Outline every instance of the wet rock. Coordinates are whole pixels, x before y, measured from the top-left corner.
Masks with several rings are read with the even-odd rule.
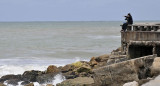
[[[15,79],[9,79],[11,80],[7,80],[7,84],[14,85],[18,85],[18,82],[21,80]]]
[[[20,84],[22,85],[26,85],[30,83],[29,81],[24,81]]]
[[[47,74],[52,73],[57,73],[61,71],[56,67],[57,66],[51,65],[47,68],[47,73],[46,71]]]
[[[20,75],[4,75],[6,76],[2,76],[0,79],[0,83],[1,81],[2,83],[7,80],[12,80],[10,79],[14,80],[14,79],[19,81],[22,80],[22,76]]]
[[[53,77],[58,73],[52,74],[54,73],[50,74],[52,73],[48,74],[44,74],[37,76],[36,80],[37,80],[38,83],[43,84],[49,82],[53,82],[51,81],[55,78]]]
[[[93,86],[92,83],[93,85],[94,81],[92,78],[88,77],[78,77],[74,79],[70,79],[63,81],[63,82],[56,85],[57,86]]]
[[[151,76],[150,73],[149,69],[151,66],[155,57],[157,56],[155,55],[150,55],[152,56],[147,56],[143,57],[130,60],[110,65],[95,69],[93,71],[95,74],[93,76],[95,83],[95,85],[100,86],[121,86],[125,83],[132,81],[138,81],[142,79],[146,79],[146,78]]]
[[[32,71],[25,71],[22,76],[23,77],[23,81],[36,82],[37,80],[37,76],[43,74],[41,71],[30,70]]]
[[[24,86],[34,86],[34,84],[32,83],[30,83],[26,85]]]

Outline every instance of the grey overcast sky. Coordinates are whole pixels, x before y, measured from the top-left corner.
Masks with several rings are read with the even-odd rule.
[[[132,15],[134,20],[160,20],[160,0],[0,0],[0,21],[120,21],[124,19],[124,17],[123,16],[130,12]]]

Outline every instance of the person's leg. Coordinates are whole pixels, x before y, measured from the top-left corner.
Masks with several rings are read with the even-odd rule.
[[[129,23],[124,23],[123,26],[124,24],[123,29],[125,31],[126,31],[128,24]]]

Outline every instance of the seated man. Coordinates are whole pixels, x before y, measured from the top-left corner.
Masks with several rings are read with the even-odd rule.
[[[125,18],[126,22],[124,23],[123,23],[122,27],[122,31],[124,31],[125,32],[127,28],[128,24],[133,24],[133,20],[131,14],[129,12],[127,16],[125,16]]]

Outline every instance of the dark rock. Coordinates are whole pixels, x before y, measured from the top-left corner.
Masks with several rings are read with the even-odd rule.
[[[142,79],[147,79],[145,78],[151,77],[150,72],[148,70],[151,66],[153,62],[153,59],[157,56],[153,55],[154,56],[150,55],[152,56],[148,56],[134,59],[126,61],[125,61],[118,63],[110,65],[95,69],[93,71],[95,74],[93,76],[95,83],[95,85],[100,86],[120,86],[124,84],[125,83],[133,81],[138,81]]]
[[[22,76],[23,77],[23,81],[36,82],[38,80],[36,80],[38,75],[44,74],[40,71],[37,71],[33,70],[31,71],[25,71]]]
[[[85,72],[88,73],[91,71],[91,67],[89,66],[83,66],[81,67],[80,67],[75,71],[79,73]]]
[[[74,65],[68,64],[69,65],[65,65],[65,66],[61,68],[61,72],[64,73],[74,70],[75,66],[74,68]]]
[[[20,80],[18,81],[22,80],[22,76],[20,75],[4,75],[6,76],[2,76],[0,79],[0,83],[1,81],[3,84],[4,81],[14,79],[12,80],[16,79],[14,80]]]
[[[64,75],[66,79],[72,79],[78,77],[78,76],[75,72],[71,71],[64,73],[62,73],[63,77]]]
[[[29,81],[24,81],[20,84],[22,85],[26,85],[30,83]]]
[[[88,77],[78,77],[74,79],[70,79],[63,81],[63,82],[56,85],[57,86],[93,86],[92,83],[93,85],[94,81],[92,78]]]
[[[18,82],[21,80],[15,79],[9,79],[11,80],[7,80],[7,84],[14,85],[18,85]]]
[[[52,82],[52,81],[54,78],[54,76],[58,73],[53,74],[49,73],[51,74],[44,74],[37,76],[37,79],[36,79],[38,83],[43,84],[43,83]]]

